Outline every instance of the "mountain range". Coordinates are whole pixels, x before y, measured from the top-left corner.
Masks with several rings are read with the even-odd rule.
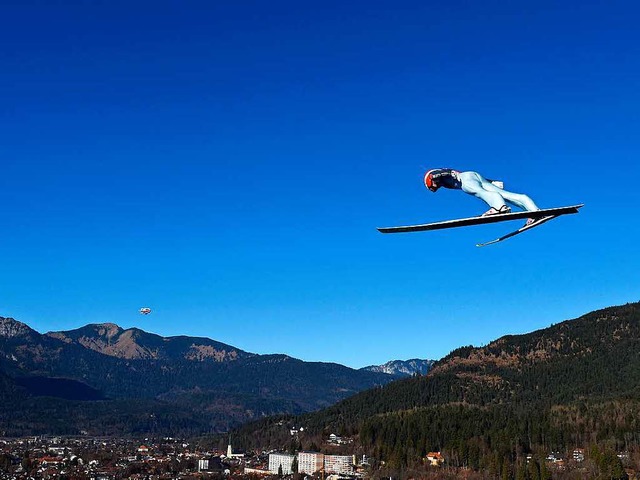
[[[544,457],[550,452],[586,451],[595,462],[590,465],[603,478],[620,478],[620,456],[640,454],[640,302],[598,310],[527,334],[503,336],[482,347],[462,346],[437,362],[411,360],[356,370],[332,363],[305,362],[283,355],[256,355],[207,338],[158,336],[138,329],[123,329],[113,324],[88,325],[76,330],[40,334],[17,320],[0,318],[0,433],[8,436],[32,433],[134,435],[159,433],[180,436],[233,429],[234,444],[241,448],[279,448],[316,449],[331,432],[350,439],[348,444],[384,464],[390,475],[422,465],[428,452],[441,452],[449,467],[479,472],[480,478],[546,478]],[[589,472],[579,471],[573,478],[593,478]],[[292,440],[291,430],[300,432]],[[418,368],[429,368],[426,375]]]
[[[207,338],[183,336],[163,337],[136,328],[124,329],[114,324],[92,324],[73,330],[41,334],[18,320],[0,317],[0,398],[5,400],[5,408],[0,414],[0,431],[8,435],[32,433],[69,433],[122,434],[140,432],[183,434],[223,431],[252,419],[275,414],[310,412],[325,407],[362,390],[386,384],[403,375],[411,374],[410,366],[388,373],[366,369],[355,370],[335,363],[306,362],[284,355],[257,355]]]

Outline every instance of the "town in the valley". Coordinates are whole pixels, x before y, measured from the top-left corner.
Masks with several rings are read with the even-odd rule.
[[[365,476],[370,464],[365,456],[357,458],[353,455],[334,455],[317,452],[297,452],[293,454],[274,451],[251,452],[237,453],[229,443],[225,451],[201,448],[195,443],[168,437],[157,439],[146,438],[141,440],[104,438],[35,436],[24,438],[0,439],[0,479],[58,478],[104,480],[128,478],[140,479],[199,478],[222,476],[230,477],[249,476],[291,475],[295,472],[304,476],[318,475],[323,478],[361,478]],[[343,440],[333,434],[327,442],[337,445]]]
[[[288,452],[272,451],[250,452],[236,452],[230,442],[224,450],[202,448],[195,442],[167,437],[158,439],[146,438],[142,440],[103,438],[39,436],[0,439],[0,479],[65,479],[74,480],[159,479],[230,478],[290,477],[302,479],[325,479],[329,480],[348,479],[354,480],[372,477],[374,461],[366,456],[331,454],[308,451]],[[576,449],[564,456],[552,451],[546,458],[546,463],[552,468],[559,470],[574,468],[585,461],[584,449]],[[426,468],[440,469],[446,466],[446,460],[440,452],[430,452],[424,460]],[[352,441],[333,434],[326,439],[327,446],[346,446]],[[624,460],[625,454],[620,452],[619,457]]]

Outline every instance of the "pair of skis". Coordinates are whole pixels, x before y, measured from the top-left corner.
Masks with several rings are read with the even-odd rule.
[[[412,232],[434,230],[493,223],[519,219],[532,218],[536,220],[533,222],[494,240],[475,245],[481,247],[497,243],[529,230],[545,223],[562,215],[578,213],[580,208],[585,204],[578,205],[546,209],[535,211],[522,211],[510,213],[482,216],[451,220],[426,224],[391,227],[382,227],[377,229],[382,233],[395,233]]]

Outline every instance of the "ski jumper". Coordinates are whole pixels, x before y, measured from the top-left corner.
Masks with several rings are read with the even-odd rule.
[[[430,182],[434,183],[436,189],[440,187],[451,189],[459,189],[482,200],[491,207],[499,211],[504,206],[508,203],[527,211],[535,211],[539,209],[530,197],[524,194],[510,192],[493,184],[493,183],[476,172],[470,171],[461,172],[451,169],[436,169],[426,173],[430,178]]]

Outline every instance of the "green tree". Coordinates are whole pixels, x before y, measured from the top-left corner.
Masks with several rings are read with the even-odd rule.
[[[539,464],[536,460],[532,459],[530,460],[528,470],[529,474],[529,478],[532,480],[541,480],[540,469]]]
[[[509,464],[506,460],[502,462],[501,474],[500,478],[502,479],[500,480],[510,480]]]
[[[8,472],[12,462],[11,463],[11,458],[9,455],[2,453],[4,454],[0,454],[0,471],[3,472]]]
[[[526,465],[526,461],[520,461],[517,466],[516,475],[516,480],[527,480],[528,477]]]
[[[543,458],[540,463],[540,476],[541,480],[551,480],[552,476],[546,464],[546,462]]]

